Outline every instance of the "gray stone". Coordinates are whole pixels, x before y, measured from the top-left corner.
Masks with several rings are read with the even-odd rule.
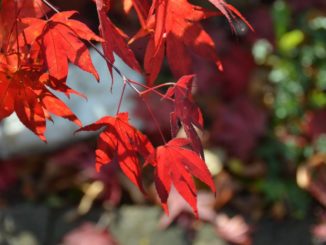
[[[32,245],[44,244],[46,240],[47,236],[48,219],[49,215],[49,211],[46,207],[42,206],[38,206],[30,204],[23,204],[25,205],[20,205],[7,209],[0,209],[0,244],[19,245],[17,244]]]
[[[213,226],[210,224],[203,224],[198,228],[197,232],[193,245],[225,245],[229,244],[225,242],[225,241],[218,237],[215,231]]]
[[[180,227],[173,226],[165,230],[160,229],[158,226],[158,221],[161,214],[161,209],[157,207],[150,207],[142,206],[144,207],[130,206],[123,206],[119,211],[119,213],[115,220],[111,222],[110,229],[112,233],[118,240],[122,245],[149,245],[153,244],[158,245],[183,245],[187,244],[185,239],[184,232]]]

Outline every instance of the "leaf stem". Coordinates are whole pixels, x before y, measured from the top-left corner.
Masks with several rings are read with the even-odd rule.
[[[14,25],[15,25],[16,37],[17,53],[18,62],[17,66],[17,70],[19,70],[21,65],[21,58],[19,43],[18,33],[18,29],[17,18],[16,21]],[[20,10],[18,10],[17,2],[15,2],[15,7],[16,15],[16,19],[19,15]]]
[[[103,58],[122,79],[124,83],[121,96],[119,100],[118,108],[117,109],[117,113],[119,113],[125,91],[126,84],[128,84],[141,98],[145,104],[161,136],[164,143],[165,145],[167,141],[165,138],[161,128],[156,117],[154,115],[151,109],[145,100],[143,96],[143,95],[148,93],[148,92],[152,91],[159,95],[159,96],[164,97],[164,95],[155,89],[165,86],[174,85],[174,83],[170,83],[162,84],[152,88],[140,83],[131,80],[126,77],[98,48],[91,41],[87,40],[87,41],[92,48]],[[50,8],[57,13],[60,13],[60,11],[50,3],[46,0],[42,0],[42,2],[48,6]],[[143,92],[139,91],[134,85],[137,85],[142,87],[146,89],[148,89]],[[72,30],[75,35],[78,36],[74,31],[75,30]],[[173,99],[169,98],[167,99],[169,99],[173,101]]]
[[[155,125],[159,132],[164,144],[168,143],[167,142],[165,137],[163,133],[159,123],[157,119],[153,113],[153,112],[148,104],[145,100],[144,97],[141,97],[147,108],[147,109],[149,112]]]
[[[127,83],[125,79],[123,81],[123,86],[121,94],[119,101],[119,102],[116,114],[118,114],[120,111],[120,109],[122,102],[125,91],[126,85]]]
[[[172,82],[167,82],[169,83],[160,84],[154,87],[151,87],[146,90],[141,92],[141,95],[144,95],[148,93],[149,92],[151,92],[155,90],[156,92],[156,89],[167,86],[173,86],[176,84]]]
[[[163,98],[165,95],[156,90],[157,88],[165,86],[175,85],[175,83],[168,83],[162,84],[152,88],[144,84],[136,82],[136,81],[129,80],[129,82],[130,82],[137,85],[142,87],[146,89],[145,91],[139,92],[140,97],[141,96],[145,96],[143,95],[147,94],[147,90],[148,92],[153,92],[157,94],[158,95]],[[174,101],[172,98],[166,97],[167,98],[164,98],[169,100]],[[148,91],[149,89],[150,91]]]

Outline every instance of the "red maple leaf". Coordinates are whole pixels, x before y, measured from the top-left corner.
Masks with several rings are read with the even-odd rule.
[[[46,119],[51,119],[49,113],[68,119],[80,126],[81,126],[81,122],[67,106],[46,88],[45,83],[40,82],[43,73],[38,70],[38,67],[22,66],[18,69],[14,64],[14,66],[7,64],[2,60],[0,67],[0,120],[15,112],[22,123],[44,141],[45,141]]]
[[[77,131],[95,131],[105,127],[104,131],[99,136],[97,144],[96,157],[96,167],[97,171],[100,171],[101,167],[111,163],[116,159],[118,160],[120,168],[129,179],[138,187],[143,191],[143,188],[141,180],[141,170],[140,157],[146,159],[148,155],[154,151],[154,149],[151,143],[146,136],[129,124],[128,119],[128,113],[120,113],[114,117],[108,116],[103,118],[92,124],[82,128]]]
[[[176,189],[189,204],[193,209],[196,216],[198,216],[197,203],[197,191],[192,175],[204,183],[208,185],[213,192],[216,192],[216,188],[210,173],[204,161],[199,157],[197,153],[191,150],[182,147],[190,143],[188,139],[174,138],[166,144],[157,148],[155,153],[149,156],[147,160],[149,162],[155,167],[155,185],[163,207],[166,213],[168,214],[168,209],[167,202],[172,183]]]
[[[204,19],[219,13],[210,11],[201,7],[190,4],[187,0],[162,0],[153,2],[148,19],[148,25],[146,29],[153,33],[148,44],[145,55],[144,66],[149,84],[153,83],[159,73],[163,60],[165,51],[171,72],[177,77],[192,73],[192,63],[191,52],[215,63],[220,70],[221,64],[215,50],[215,44],[207,32],[203,28],[199,22]],[[135,35],[140,37],[145,35],[139,33]]]
[[[97,11],[100,23],[99,27],[101,35],[104,39],[104,42],[102,43],[103,51],[105,56],[108,60],[107,64],[112,78],[112,66],[115,60],[114,53],[115,53],[129,66],[136,71],[141,72],[141,69],[137,60],[134,54],[126,42],[127,36],[126,34],[112,23],[107,14],[110,8],[110,1],[106,0],[96,0],[95,2],[97,7]]]
[[[179,127],[178,121],[180,121],[188,137],[191,141],[194,150],[200,154],[204,158],[203,150],[202,146],[201,141],[196,131],[195,126],[199,129],[203,131],[203,119],[202,114],[199,108],[193,100],[191,91],[192,85],[193,75],[188,75],[180,78],[177,82],[174,87],[168,89],[165,95],[167,97],[174,97],[174,110],[171,114],[171,122],[172,136],[175,137],[178,131]]]
[[[219,70],[223,70],[222,65],[216,53],[214,42],[208,33],[201,27],[200,21],[209,17],[219,15],[225,15],[233,30],[235,30],[233,22],[239,18],[253,31],[252,27],[236,8],[222,0],[208,0],[220,11],[210,11],[199,6],[193,5],[186,0],[157,0],[153,2],[149,12],[146,25],[134,36],[131,41],[142,37],[150,33],[151,35],[145,54],[144,66],[148,83],[151,84],[155,81],[160,70],[165,54],[166,53],[168,63],[171,70],[175,77],[179,78],[180,76],[193,73],[193,66],[192,53],[212,62],[214,62]]]
[[[51,120],[51,113],[70,120],[80,126],[80,121],[61,100],[51,93],[50,88],[63,92],[67,95],[75,92],[66,85],[69,61],[100,79],[93,65],[87,47],[83,41],[99,41],[103,43],[103,53],[112,74],[113,67],[123,79],[124,75],[114,66],[114,52],[134,70],[142,71],[134,55],[128,44],[126,35],[112,23],[107,15],[111,4],[111,0],[95,0],[100,23],[100,31],[103,39],[94,34],[86,25],[70,18],[76,11],[59,12],[49,2],[40,0],[0,0],[0,120],[15,112],[22,123],[45,141],[46,119]],[[193,77],[188,75],[181,78],[163,97],[174,101],[175,109],[171,116],[173,136],[181,124],[184,128],[189,139],[174,139],[155,150],[146,136],[129,124],[128,113],[120,113],[113,117],[107,116],[90,125],[84,127],[77,131],[91,131],[105,128],[99,136],[96,154],[96,168],[98,172],[102,166],[117,162],[126,176],[143,191],[141,179],[141,159],[151,163],[155,168],[155,184],[164,209],[168,212],[167,201],[172,184],[198,216],[196,204],[197,198],[194,176],[206,184],[215,192],[215,186],[203,158],[203,149],[194,127],[203,128],[203,120],[200,110],[194,103],[191,92],[191,84]],[[149,34],[150,38],[146,51],[144,63],[147,79],[151,84],[159,73],[165,54],[173,74],[177,77],[192,73],[194,54],[216,64],[221,69],[221,63],[215,51],[215,45],[211,37],[201,26],[200,21],[214,15],[224,14],[230,23],[238,17],[250,26],[236,9],[222,0],[210,0],[220,11],[213,11],[191,4],[186,0],[153,0],[151,7],[146,0],[124,0],[127,5],[126,12],[133,6],[138,15],[142,29],[133,39]],[[49,19],[39,19],[47,10],[42,11],[43,3],[57,12]],[[184,147],[191,143],[194,151]],[[141,95],[139,89],[133,87],[136,92]],[[128,84],[132,86],[132,82],[128,79]],[[201,154],[202,158],[197,153]]]
[[[58,80],[66,78],[68,73],[68,60],[82,69],[94,75],[97,80],[99,80],[98,74],[92,63],[89,52],[86,45],[80,39],[88,40],[103,41],[101,38],[96,35],[84,24],[78,21],[69,19],[77,11],[65,11],[53,15],[48,21],[35,18],[23,18],[22,22],[28,25],[23,34],[23,39],[34,48],[45,61],[50,76]]]

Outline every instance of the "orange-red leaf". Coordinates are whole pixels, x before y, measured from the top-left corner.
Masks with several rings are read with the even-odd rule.
[[[155,185],[163,207],[166,213],[168,214],[167,202],[172,185],[174,185],[176,189],[189,204],[193,209],[196,216],[198,216],[197,205],[197,192],[193,177],[194,176],[204,183],[208,185],[213,192],[216,192],[216,188],[210,173],[204,161],[199,157],[197,153],[191,150],[184,148],[185,145],[189,144],[189,140],[177,138],[170,141],[166,144],[157,148],[156,152],[149,157],[148,160],[155,168]]]
[[[49,9],[46,6],[41,0],[2,0],[0,3],[0,45],[2,49],[6,52],[10,44],[17,45],[16,40],[17,36],[16,35],[20,28],[18,19],[26,17],[40,17],[47,13]]]
[[[47,21],[34,18],[28,18],[22,19],[22,22],[29,26],[24,31],[24,35],[26,38],[27,43],[33,46],[38,45],[43,50],[42,55],[44,59],[50,75],[56,79],[64,79],[68,73],[68,60],[82,69],[94,75],[94,77],[99,81],[99,76],[93,64],[87,47],[80,39],[89,40],[102,41],[102,39],[94,34],[86,25],[78,21],[68,19],[77,12],[74,11],[63,11],[65,12],[58,13],[54,15]]]
[[[129,47],[126,40],[126,35],[117,27],[113,24],[107,15],[107,11],[109,10],[109,3],[105,3],[111,1],[97,0],[95,1],[97,9],[100,25],[99,27],[101,35],[105,41],[102,44],[104,54],[108,60],[107,64],[112,77],[112,66],[115,60],[114,53],[115,53],[129,66],[136,71],[141,72],[141,69],[137,60],[133,52]]]
[[[47,75],[42,74],[42,72],[37,70],[38,66],[34,67],[22,66],[19,70],[15,70],[9,65],[2,62],[0,72],[0,120],[8,116],[12,113],[15,112],[22,123],[44,141],[46,141],[44,133],[46,129],[46,120],[50,118],[49,113],[65,118],[75,123],[79,126],[81,126],[81,122],[79,120],[63,101],[59,100],[56,96],[49,91],[45,85],[50,85],[46,79]],[[56,83],[61,89],[64,84]],[[67,93],[71,91],[62,91]]]
[[[200,23],[201,20],[217,14],[216,12],[212,12],[198,6],[192,5],[186,0],[155,0],[152,5],[148,21],[147,29],[152,30],[152,34],[146,52],[144,65],[148,83],[152,84],[156,78],[160,69],[164,56],[166,50],[167,59],[171,70],[175,77],[179,78],[180,76],[192,73],[193,68],[192,65],[191,51],[198,55],[215,63],[220,70],[221,66],[215,48],[215,44],[207,32],[203,28]],[[152,21],[154,15],[155,22]],[[154,64],[150,63],[154,60]],[[155,64],[155,68],[151,67]]]

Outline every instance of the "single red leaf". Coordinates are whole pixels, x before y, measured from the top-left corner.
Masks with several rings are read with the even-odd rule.
[[[68,73],[68,60],[82,69],[94,75],[94,77],[99,81],[99,76],[93,64],[87,47],[80,39],[88,40],[103,41],[100,37],[96,36],[86,25],[78,21],[68,19],[77,11],[64,11],[54,15],[47,21],[34,18],[26,18],[22,19],[22,23],[29,25],[24,31],[24,36],[28,45],[37,46],[43,51],[41,53],[51,76],[58,80],[66,78]]]
[[[192,145],[193,149],[201,155],[204,160],[203,148],[199,137],[196,131],[195,127],[203,131],[203,117],[201,112],[199,108],[195,103],[192,97],[191,89],[194,76],[192,75],[187,75],[182,77],[181,77],[173,87],[168,89],[165,95],[167,97],[174,98],[174,110],[171,114],[171,120],[172,136],[175,137],[179,129],[179,121],[184,129],[186,134],[190,140]]]
[[[155,48],[153,39],[151,39],[148,44],[146,50],[144,60],[144,68],[146,72],[145,75],[146,75],[146,79],[151,85],[154,80],[155,80],[159,73],[160,72],[164,57],[164,47],[162,44],[159,48],[155,54],[154,53]]]
[[[199,157],[197,153],[188,149],[182,147],[190,143],[188,139],[175,138],[164,145],[157,148],[155,153],[149,156],[148,160],[155,168],[155,185],[163,207],[166,213],[168,214],[168,210],[167,201],[172,185],[174,185],[176,189],[189,204],[192,208],[196,216],[198,216],[197,205],[196,203],[197,199],[197,191],[192,175],[204,183],[209,186],[212,191],[216,193],[216,188],[211,175],[204,161]]]
[[[137,72],[141,72],[141,69],[137,60],[133,52],[129,47],[126,40],[127,36],[117,27],[112,23],[107,14],[110,8],[110,1],[98,0],[95,1],[97,8],[98,16],[100,24],[99,28],[102,38],[103,36],[104,42],[102,43],[103,51],[105,56],[108,60],[107,64],[112,78],[112,66],[115,60],[114,53],[115,53],[129,66]]]
[[[77,132],[82,131],[95,131],[105,127],[103,132],[99,136],[97,144],[96,157],[96,167],[97,171],[100,171],[101,167],[108,164],[111,164],[114,159],[118,160],[120,168],[124,173],[140,190],[144,191],[141,179],[141,166],[140,157],[146,159],[148,155],[154,151],[154,148],[146,136],[129,124],[128,119],[128,113],[120,113],[114,117],[108,116],[103,118],[92,124],[77,130]]]

